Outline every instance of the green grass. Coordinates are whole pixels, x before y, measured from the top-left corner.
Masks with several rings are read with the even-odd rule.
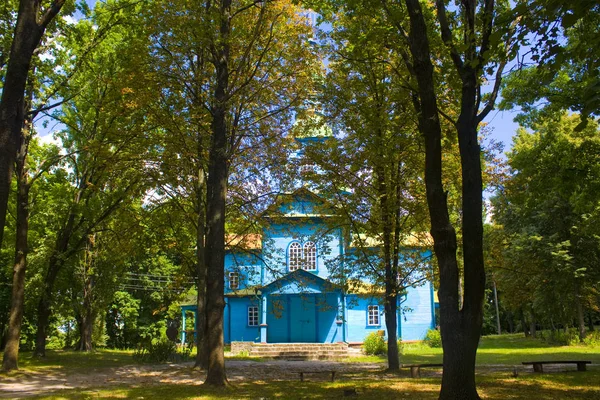
[[[160,383],[159,379],[149,382],[141,380],[127,386],[107,386],[88,389],[64,390],[35,398],[42,399],[90,399],[94,398],[115,399],[131,398],[136,399],[302,399],[344,399],[344,390],[357,388],[360,399],[375,399],[379,400],[400,398],[423,399],[437,398],[441,381],[439,377],[411,380],[405,370],[398,376],[384,372],[386,358],[373,356],[350,357],[347,362],[379,362],[383,365],[379,371],[366,370],[360,372],[342,373],[339,381],[332,383],[317,376],[307,382],[285,378],[279,381],[277,374],[265,376],[262,381],[237,382],[228,389],[206,388],[200,385],[201,379],[186,384]],[[600,348],[581,346],[553,346],[538,340],[524,338],[520,335],[489,336],[482,338],[478,352],[477,369],[478,390],[484,399],[600,399],[600,368],[592,365],[587,372],[577,372],[568,367],[560,370],[542,374],[535,374],[521,365],[522,361],[541,360],[584,359],[600,365]],[[83,353],[71,351],[49,351],[45,359],[32,358],[30,353],[22,354],[20,364],[22,371],[10,374],[11,379],[21,379],[18,374],[33,371],[40,373],[68,372],[89,373],[91,377],[102,368],[113,368],[135,363],[132,351],[99,350],[91,353]],[[443,349],[433,349],[421,343],[406,343],[402,363],[441,362]],[[228,360],[258,360],[252,357],[228,357]],[[518,378],[512,377],[512,366],[520,366]]]
[[[87,353],[69,350],[46,350],[46,357],[41,358],[33,357],[33,352],[20,352],[19,357],[19,367],[22,372],[31,371],[53,371],[60,370],[64,372],[87,370],[92,370],[100,368],[113,368],[126,365],[137,364],[133,358],[133,351],[129,350],[110,350],[102,349]],[[0,356],[4,355],[0,352]]]
[[[360,399],[370,400],[401,399],[436,399],[438,394],[440,385],[440,378],[409,379],[411,378],[380,379],[377,373],[371,373],[359,379],[343,380],[336,382],[262,381],[235,384],[226,389],[206,388],[200,385],[163,384],[134,387],[115,387],[93,390],[68,390],[35,398],[44,400],[55,399],[90,399],[94,398],[115,399],[228,399],[344,399],[344,389],[357,389]],[[484,399],[521,399],[525,400],[536,399],[600,399],[600,370],[594,369],[585,373],[571,372],[523,376],[516,378],[509,377],[505,374],[494,374],[478,377],[478,391]]]
[[[522,334],[510,334],[506,335],[495,335],[482,337],[477,355],[477,365],[484,366],[503,364],[508,365],[520,365],[524,361],[546,360],[550,361],[559,360],[589,360],[595,363],[600,363],[600,347],[578,346],[552,346],[540,340],[524,338]],[[422,363],[438,363],[442,362],[443,353],[441,348],[431,348],[423,343],[405,343],[401,362],[405,364]],[[386,356],[363,356],[345,360],[351,362],[386,362]]]

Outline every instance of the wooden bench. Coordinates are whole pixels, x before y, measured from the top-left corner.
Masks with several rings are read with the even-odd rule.
[[[403,364],[401,368],[410,368],[411,372],[411,377],[414,378],[420,378],[420,369],[422,368],[435,367],[443,367],[443,364],[439,363],[441,364]]]
[[[336,373],[336,371],[332,370],[326,371],[317,370],[313,371],[298,371],[300,377],[300,381],[303,382],[304,382],[304,375],[307,374],[327,373],[331,374],[331,382],[334,382]]]
[[[591,361],[532,361],[528,362],[522,362],[523,365],[533,365],[534,372],[543,373],[543,365],[554,364],[577,364],[577,371],[586,371],[586,364],[591,364]]]

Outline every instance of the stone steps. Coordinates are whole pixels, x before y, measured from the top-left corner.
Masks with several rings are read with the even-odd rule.
[[[267,358],[293,360],[320,360],[337,359],[347,357],[348,353],[348,347],[346,343],[334,344],[300,343],[279,344],[264,344],[254,343],[251,348],[249,354],[251,356]]]

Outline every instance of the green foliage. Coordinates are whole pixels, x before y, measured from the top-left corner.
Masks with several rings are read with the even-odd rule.
[[[442,346],[441,332],[439,330],[435,329],[429,329],[426,334],[424,338],[424,341],[429,347],[434,348],[441,348]]]
[[[386,343],[383,336],[377,332],[373,332],[366,336],[363,342],[363,352],[367,355],[381,355],[386,353]]]
[[[594,331],[592,332],[588,332],[585,339],[584,338],[584,342],[587,346],[594,347],[600,347],[600,331]]]
[[[520,313],[548,327],[558,324],[565,326],[573,326],[579,304],[584,311],[587,306],[595,304],[598,292],[596,283],[600,277],[600,271],[595,267],[600,259],[599,233],[598,228],[600,220],[600,139],[598,128],[591,125],[582,130],[576,129],[579,119],[577,115],[568,116],[564,114],[557,120],[549,120],[535,126],[535,132],[519,130],[507,159],[513,173],[505,182],[503,191],[494,199],[495,219],[504,232],[504,239],[499,245],[504,248],[502,255],[503,261],[494,275],[497,279],[499,289],[503,292],[503,302],[515,313]]]
[[[561,330],[543,331],[539,332],[539,338],[553,345],[572,346],[576,345],[580,343],[577,328],[567,328],[569,329]]]
[[[177,348],[176,344],[165,337],[161,337],[160,339],[147,341],[146,343],[141,345],[134,353],[133,357],[138,361],[152,363],[160,363],[175,360],[177,353]]]

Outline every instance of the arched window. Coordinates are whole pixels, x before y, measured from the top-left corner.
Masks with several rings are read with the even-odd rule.
[[[293,271],[298,269],[301,267],[302,257],[302,248],[298,242],[292,242],[288,249],[288,265],[289,271]]]
[[[316,270],[316,247],[314,243],[312,242],[306,242],[303,247],[304,253],[304,259],[305,263],[304,268],[306,270]]]

